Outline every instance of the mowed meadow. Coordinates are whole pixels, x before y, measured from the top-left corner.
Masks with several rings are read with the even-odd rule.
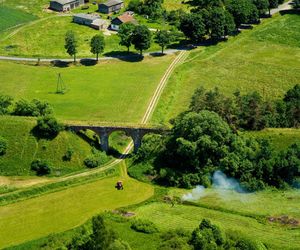
[[[108,122],[139,123],[141,120],[155,90],[166,70],[176,56],[171,54],[170,56],[146,58],[140,62],[104,61],[95,66],[74,66],[63,68],[54,67],[25,65],[11,62],[0,62],[1,86],[1,93],[11,95],[15,100],[24,99],[30,100],[35,98],[41,100],[48,101],[54,109],[56,117],[62,120],[87,120],[92,123],[93,121],[102,122]],[[65,94],[56,94],[58,74],[61,73],[62,80],[65,85],[67,90]]]
[[[231,37],[228,41],[206,47],[201,46],[191,52],[185,63],[179,66],[175,71],[169,81],[154,115],[152,121],[156,123],[165,123],[178,114],[188,108],[192,94],[196,88],[201,86],[207,89],[218,87],[221,92],[229,96],[238,90],[242,93],[247,93],[253,91],[258,91],[266,99],[272,99],[281,97],[287,90],[299,82],[300,74],[299,66],[300,64],[300,31],[299,27],[300,19],[299,15],[288,14],[283,16],[277,15],[269,19],[264,19],[260,25],[256,26],[251,30],[242,30],[241,34],[235,37]]]
[[[0,33],[10,28],[35,20],[36,18],[35,16],[25,12],[21,10],[9,8],[10,7],[0,6]]]

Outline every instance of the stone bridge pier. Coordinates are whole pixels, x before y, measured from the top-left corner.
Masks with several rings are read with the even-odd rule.
[[[106,152],[108,152],[109,148],[109,137],[113,132],[118,131],[124,131],[127,136],[132,138],[134,145],[134,152],[136,153],[140,147],[141,146],[143,137],[147,134],[152,133],[160,134],[164,132],[164,130],[163,129],[141,128],[119,127],[114,127],[92,126],[87,126],[77,125],[75,126],[69,126],[70,129],[75,132],[90,130],[94,132],[100,137],[100,141],[101,149]]]

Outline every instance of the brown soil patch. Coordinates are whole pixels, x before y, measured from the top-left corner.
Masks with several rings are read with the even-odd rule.
[[[268,217],[268,221],[272,223],[279,223],[283,225],[294,226],[299,226],[300,223],[298,219],[292,218],[287,215],[283,215],[281,216],[276,217],[274,216]]]

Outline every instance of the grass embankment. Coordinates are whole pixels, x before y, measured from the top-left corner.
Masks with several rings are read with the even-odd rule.
[[[125,189],[121,191],[117,191],[114,186],[120,177],[109,178],[79,186],[70,188],[62,191],[44,195],[39,197],[0,207],[0,218],[1,216],[0,227],[1,234],[0,241],[0,248],[2,248],[46,236],[48,234],[60,232],[73,228],[83,223],[89,218],[97,213],[142,202],[152,196],[154,192],[151,186],[123,176],[121,178],[124,183]]]
[[[202,86],[209,90],[217,86],[223,94],[231,95],[238,89],[243,93],[251,92],[255,90],[262,94],[266,99],[272,99],[281,97],[286,90],[299,83],[300,75],[299,67],[300,65],[300,29],[298,28],[300,20],[300,15],[287,15],[281,16],[277,15],[271,19],[266,19],[252,30],[244,30],[236,37],[231,37],[229,41],[207,47],[201,47],[191,52],[185,63],[179,66],[171,77],[154,114],[152,121],[156,123],[165,123],[175,116],[179,113],[187,109],[192,95],[196,88]]]
[[[36,18],[35,16],[27,13],[21,10],[15,9],[10,8],[5,6],[0,6],[0,33],[10,28],[35,20]]]
[[[30,171],[31,162],[35,159],[40,159],[48,161],[52,171],[52,175],[57,176],[64,175],[71,172],[81,170],[86,168],[83,163],[84,159],[91,154],[92,146],[75,134],[70,132],[64,131],[60,133],[57,137],[52,140],[39,139],[39,140],[32,135],[31,131],[36,124],[36,120],[22,117],[12,117],[0,116],[0,135],[5,137],[8,141],[7,153],[0,157],[0,175],[34,175],[34,173]],[[71,148],[74,152],[71,161],[64,161],[63,158],[69,148]]]
[[[1,88],[1,93],[10,95],[17,99],[25,98],[26,99],[38,99],[48,101],[55,110],[55,116],[63,120],[81,120],[109,122],[139,123],[162,76],[175,56],[171,55],[162,57],[152,58],[147,58],[141,62],[106,61],[92,67],[78,66],[63,68],[41,66],[39,67],[0,61],[0,69],[1,81],[5,83]],[[61,73],[63,81],[68,90],[64,95],[55,94],[57,82],[57,73]],[[14,73],[18,70],[18,74]]]

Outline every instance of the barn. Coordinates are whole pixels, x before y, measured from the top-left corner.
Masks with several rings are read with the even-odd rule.
[[[69,11],[78,7],[84,4],[84,0],[54,0],[50,1],[50,9],[61,12]]]
[[[104,3],[100,3],[98,6],[98,10],[100,13],[109,14],[116,12],[119,12],[124,6],[124,2],[121,0],[108,0],[108,1]]]

